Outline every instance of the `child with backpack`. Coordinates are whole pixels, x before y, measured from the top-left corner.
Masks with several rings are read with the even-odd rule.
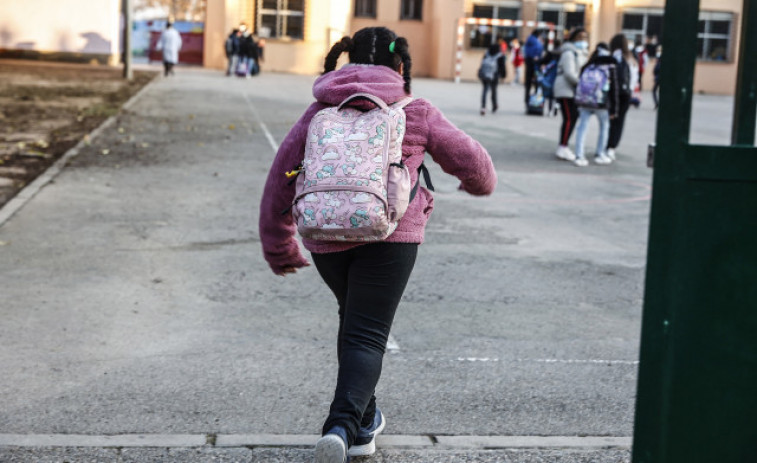
[[[576,91],[575,101],[578,108],[579,116],[576,135],[576,148],[574,164],[583,168],[589,164],[584,155],[584,146],[588,124],[592,116],[596,114],[600,125],[599,135],[594,162],[603,165],[610,164],[613,160],[604,153],[609,137],[610,120],[616,118],[618,114],[620,92],[617,71],[617,63],[610,53],[607,43],[599,43],[596,49],[582,69]]]
[[[558,147],[555,153],[556,158],[568,161],[575,161],[575,155],[568,147],[570,137],[575,127],[578,115],[578,111],[575,101],[575,91],[581,69],[588,59],[588,34],[585,29],[579,27],[573,30],[567,40],[563,44],[560,50],[560,58],[558,62],[557,75],[554,85],[554,95],[560,108],[563,120],[560,129]]]
[[[547,116],[557,115],[557,110],[554,106],[555,97],[554,94],[554,85],[557,75],[557,69],[560,56],[560,52],[555,50],[560,50],[562,44],[560,40],[555,40],[553,46],[553,50],[547,50],[541,60],[537,63],[536,70],[536,77],[538,85],[541,89],[544,98],[548,104]]]
[[[492,113],[496,112],[498,108],[497,95],[497,87],[499,79],[505,77],[505,59],[499,44],[491,44],[483,58],[480,66],[478,70],[478,77],[481,81],[483,85],[480,114],[483,116],[486,112],[486,99],[488,91],[491,90]]]
[[[382,360],[395,313],[414,265],[418,247],[423,242],[425,225],[433,208],[433,199],[428,189],[417,186],[425,151],[448,173],[460,178],[460,189],[474,195],[491,195],[498,179],[491,159],[484,147],[453,125],[428,100],[411,98],[411,59],[406,39],[383,27],[369,27],[337,42],[326,56],[324,73],[313,83],[313,94],[316,98],[281,143],[266,182],[261,202],[259,229],[264,256],[275,274],[289,275],[310,264],[301,253],[295,235],[296,229],[312,237],[303,237],[304,247],[310,251],[316,270],[337,298],[339,319],[337,345],[338,371],[335,393],[315,451],[316,463],[344,463],[350,455],[369,455],[375,452],[375,437],[384,429],[385,417],[377,407],[374,392],[381,373]],[[337,60],[343,52],[348,52],[350,63],[335,71]]]

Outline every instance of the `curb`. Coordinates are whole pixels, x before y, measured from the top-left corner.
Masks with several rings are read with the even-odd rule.
[[[151,80],[135,94],[121,106],[117,114],[109,117],[96,128],[65,153],[61,157],[34,180],[22,189],[9,201],[4,206],[0,207],[0,227],[2,227],[12,216],[26,205],[35,195],[61,172],[70,159],[78,155],[80,150],[85,146],[85,139],[88,137],[90,141],[97,137],[105,130],[114,124],[118,116],[125,110],[129,109],[143,94],[150,87],[161,77],[161,73],[157,73],[156,77]]]
[[[299,448],[314,446],[320,435],[260,434],[240,435],[190,434],[165,435],[161,434],[89,435],[46,434],[38,435],[12,434],[0,434],[0,447],[47,447],[142,448],[169,448],[173,447],[192,448],[201,447],[230,448],[254,448],[263,447],[280,448],[284,447]],[[383,448],[408,449],[483,450],[508,449],[585,449],[589,450],[630,449],[632,444],[632,437],[586,436],[444,436],[422,435],[382,435],[377,438],[377,444]]]

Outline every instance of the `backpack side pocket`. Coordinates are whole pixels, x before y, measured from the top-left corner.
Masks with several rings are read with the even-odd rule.
[[[404,163],[390,163],[387,175],[387,205],[388,203],[387,216],[390,222],[397,222],[402,218],[408,207],[410,198],[411,184],[410,173],[407,167]]]

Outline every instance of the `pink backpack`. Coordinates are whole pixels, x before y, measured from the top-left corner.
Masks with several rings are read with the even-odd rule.
[[[402,143],[405,133],[405,114],[403,108],[413,100],[408,97],[389,106],[378,97],[365,93],[358,93],[344,100],[339,106],[326,108],[316,113],[309,124],[303,162],[297,180],[292,212],[301,236],[314,240],[366,242],[383,240],[395,230],[411,199],[411,185],[409,169],[402,161]],[[378,107],[365,112],[345,105],[359,99],[369,100]]]

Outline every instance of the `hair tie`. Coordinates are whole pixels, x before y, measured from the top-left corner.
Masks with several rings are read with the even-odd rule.
[[[390,53],[395,53],[395,41],[392,41],[389,45],[389,49]]]

